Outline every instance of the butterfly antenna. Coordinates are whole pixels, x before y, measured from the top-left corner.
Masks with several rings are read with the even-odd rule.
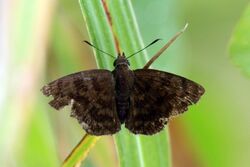
[[[148,67],[164,52],[177,38],[185,31],[188,26],[188,23],[186,23],[186,24],[182,30],[177,33],[168,41],[166,45],[165,45],[152,57],[144,67],[144,69],[150,68]]]
[[[115,59],[116,59],[116,57],[98,48],[89,42],[85,40],[82,42],[84,42],[97,50]]]
[[[162,39],[157,39],[155,40],[142,49],[138,51],[127,57],[128,60],[129,58],[144,50],[150,46],[154,44],[160,40]]]

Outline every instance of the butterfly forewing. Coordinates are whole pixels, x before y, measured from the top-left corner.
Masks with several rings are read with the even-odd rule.
[[[148,69],[140,69],[134,71],[134,88],[132,91],[130,98],[130,111],[127,119],[124,126],[134,133],[138,134],[142,134],[151,135],[156,133],[163,129],[165,124],[167,123],[169,117],[182,113],[187,110],[187,107],[192,104],[197,102],[204,91],[203,87],[196,83],[185,78],[169,73],[156,70]]]
[[[76,118],[82,126],[85,129],[87,133],[94,135],[98,135],[113,134],[120,130],[120,122],[118,118],[116,110],[115,93],[115,82],[113,76],[111,72],[107,70],[90,70],[80,72],[66,76],[52,82],[42,88],[42,92],[47,96],[52,95],[54,99],[49,102],[51,106],[58,110],[63,107],[72,103],[72,111],[71,116]]]

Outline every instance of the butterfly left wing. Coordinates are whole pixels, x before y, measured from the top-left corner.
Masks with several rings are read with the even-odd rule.
[[[63,107],[72,103],[72,111],[71,116],[76,118],[86,132],[93,135],[100,135],[113,134],[120,130],[120,122],[116,112],[115,93],[115,84],[113,76],[111,72],[107,70],[90,70],[80,72],[66,76],[52,82],[42,88],[42,91],[44,95],[48,96],[52,95],[54,99],[48,103],[53,107],[58,110]]]
[[[130,97],[130,105],[131,107],[127,118],[125,122],[125,127],[131,131],[136,134],[140,134],[151,135],[156,133],[162,130],[170,117],[180,114],[187,110],[187,107],[192,104],[197,102],[201,96],[204,92],[204,88],[198,84],[192,81],[182,77],[169,73],[161,71],[149,69],[140,69],[134,71],[134,88]]]

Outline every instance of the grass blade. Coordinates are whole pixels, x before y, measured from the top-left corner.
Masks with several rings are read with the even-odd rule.
[[[79,143],[72,151],[68,156],[63,163],[62,167],[71,167],[81,163],[81,161],[85,159],[87,155],[90,150],[95,144],[98,141],[99,137],[91,136],[86,134]]]
[[[88,1],[80,0],[79,2],[89,31],[91,42],[106,52],[110,53],[113,55],[117,54],[115,46],[114,34],[116,34],[121,48],[128,54],[131,54],[139,50],[144,46],[142,41],[130,1],[121,1],[123,0],[115,1]],[[170,166],[169,142],[167,131],[163,131],[157,135],[148,137],[146,136],[133,135],[123,128],[119,134],[115,135],[115,139],[119,156],[121,167],[130,166]],[[131,59],[131,64],[132,68],[142,68],[146,62],[147,56],[145,50],[138,55]],[[95,53],[97,62],[99,68],[105,68],[110,69],[113,62],[113,60],[97,52]],[[109,24],[106,13],[109,13],[112,20],[112,24]],[[108,12],[103,9],[105,9],[104,4],[107,4],[107,8]],[[109,26],[112,25],[112,28]]]
[[[119,152],[120,163],[122,167],[129,166],[140,166],[144,167],[151,166],[169,166],[171,162],[170,158],[169,147],[169,141],[167,131],[163,131],[157,135],[151,136],[147,136],[133,135],[129,132],[124,129],[120,133],[115,136],[117,146],[118,154]],[[113,19],[114,27],[121,44],[121,48],[126,51],[128,55],[137,51],[144,47],[142,40],[135,17],[132,6],[130,1],[109,1],[109,4],[111,15],[116,16]],[[132,68],[142,68],[146,64],[147,56],[146,50],[131,59]]]

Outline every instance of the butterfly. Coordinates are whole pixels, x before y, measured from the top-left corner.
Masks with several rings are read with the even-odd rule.
[[[160,53],[152,58],[143,69],[130,70],[128,58],[134,55],[126,57],[124,53],[118,55],[114,62],[114,71],[102,69],[98,69],[83,71],[68,75],[58,79],[48,84],[41,89],[44,95],[54,97],[49,103],[52,107],[58,110],[68,105],[71,105],[71,116],[77,119],[86,133],[97,136],[104,135],[111,135],[120,131],[122,123],[130,131],[135,134],[152,135],[162,130],[170,118],[187,111],[189,105],[196,103],[205,92],[204,88],[200,85],[186,78],[170,73],[153,69],[148,69],[151,63],[181,34],[179,33],[168,43],[163,48]],[[90,43],[86,41],[86,43],[107,54]],[[151,45],[159,40],[159,38],[144,48],[144,49]]]

